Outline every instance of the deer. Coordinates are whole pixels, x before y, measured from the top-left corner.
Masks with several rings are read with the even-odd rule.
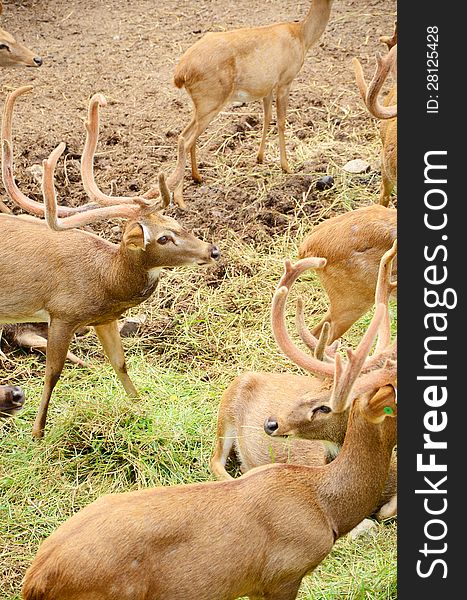
[[[347,212],[325,220],[320,223],[304,238],[299,247],[298,254],[299,259],[316,256],[326,258],[326,264],[316,270],[317,276],[329,299],[329,309],[320,321],[310,330],[313,335],[319,337],[324,323],[330,322],[329,340],[330,344],[339,338],[362,316],[371,308],[375,292],[379,263],[384,253],[390,249],[397,236],[397,209],[374,204]],[[396,265],[394,260],[394,276],[397,272]],[[396,289],[394,285],[393,295]]]
[[[54,183],[54,171],[66,144],[60,143],[43,162],[42,196],[44,200],[43,219],[34,216],[0,214],[0,229],[3,247],[0,259],[0,323],[45,322],[49,324],[44,389],[32,432],[35,438],[43,437],[49,401],[63,368],[71,338],[78,328],[92,325],[118,378],[129,397],[137,398],[137,391],[128,374],[117,321],[123,312],[149,298],[156,288],[162,268],[194,264],[211,265],[221,257],[218,247],[197,238],[173,219],[161,213],[170,203],[170,192],[182,177],[186,158],[183,138],[179,144],[179,157],[174,171],[167,180],[162,172],[159,176],[159,195],[151,200],[146,197],[127,198],[107,196],[97,188],[92,167],[98,128],[98,106],[105,104],[105,98],[98,94],[91,98],[88,114],[87,135],[82,159],[84,189],[98,196],[98,202],[106,204],[60,218]],[[20,193],[13,175],[13,155],[12,138],[7,136],[2,139],[3,181],[10,198],[24,209],[39,204]],[[127,219],[120,244],[112,243],[93,233],[78,228],[85,225],[116,217]],[[7,110],[5,132],[11,132],[11,110]],[[14,99],[30,89],[20,88],[13,93]],[[152,188],[145,195],[156,196]]]
[[[4,385],[0,385],[0,419],[3,418],[13,416],[22,409],[25,399],[25,395],[21,387],[17,386]]]
[[[24,66],[25,67],[40,67],[43,62],[42,58],[15,39],[13,35],[0,27],[0,67],[7,68]],[[3,11],[3,4],[0,0],[0,16]]]
[[[284,22],[261,27],[245,28],[222,32],[208,32],[185,52],[176,67],[174,74],[174,83],[177,88],[185,88],[193,103],[193,116],[181,135],[186,139],[186,150],[190,151],[192,179],[201,184],[202,178],[198,169],[196,157],[196,141],[226,104],[239,101],[243,103],[254,100],[262,100],[264,116],[262,137],[257,157],[257,163],[263,163],[267,133],[271,122],[273,97],[275,93],[281,167],[284,172],[291,173],[286,153],[285,136],[286,116],[291,86],[301,69],[309,49],[319,40],[329,20],[333,0],[313,0],[306,16],[298,22]],[[181,207],[185,207],[181,186],[175,190],[174,199]]]
[[[323,466],[309,466],[277,463],[254,468],[237,479],[158,487],[105,495],[75,513],[42,542],[23,579],[22,596],[24,600],[57,600],[63,598],[112,600],[175,599],[193,597],[202,600],[232,600],[244,596],[254,600],[292,600],[296,598],[302,579],[326,558],[337,539],[344,535],[373,510],[379,499],[386,480],[397,433],[396,368],[387,334],[388,312],[386,302],[379,302],[369,325],[355,351],[333,361],[334,377],[329,403],[334,412],[343,412],[350,406],[347,431],[342,449],[335,460]],[[381,291],[388,285],[389,270],[382,261],[379,298],[384,296]],[[288,289],[282,285],[274,294],[274,302],[282,302]],[[380,366],[360,378],[361,368],[369,363]],[[379,338],[373,355],[369,356],[375,338]]]
[[[38,67],[42,65],[42,58],[16,40],[12,34],[4,29],[0,28],[0,68],[24,67]],[[10,213],[10,210],[5,203],[0,200],[0,212]],[[3,11],[3,4],[0,0],[0,16]]]
[[[382,177],[379,201],[383,206],[388,206],[392,192],[397,182],[397,24],[392,37],[384,36],[380,40],[387,44],[389,51],[385,57],[377,56],[377,67],[370,85],[366,83],[362,67],[357,58],[352,59],[357,83],[362,98],[370,114],[381,121],[380,128],[380,135],[382,144],[381,157],[381,173]],[[394,82],[382,105],[378,99],[381,89],[389,74],[393,76]]]
[[[328,345],[330,326],[326,321],[319,339],[312,335],[305,325],[303,314],[303,303],[300,298],[297,304],[296,324],[300,337],[313,353],[312,361],[303,360],[298,364],[312,375],[307,376],[290,373],[247,372],[235,378],[223,394],[218,412],[216,440],[210,462],[211,471],[219,480],[232,479],[226,468],[227,461],[234,453],[240,464],[240,470],[244,473],[256,467],[274,462],[321,466],[333,460],[338,454],[344,442],[350,409],[337,413],[332,411],[329,404],[332,382],[330,365],[335,357],[336,343]],[[397,470],[397,458],[394,453],[388,478],[378,507],[377,518],[381,520],[396,516]],[[294,265],[287,261],[285,272],[278,286],[289,289],[294,280],[306,269],[322,265],[322,259],[315,256],[297,261]],[[265,426],[266,415],[281,415],[281,421],[287,420],[297,437],[288,437],[286,442],[270,436],[275,434],[274,421],[270,420]],[[274,303],[271,319],[272,330],[276,338],[281,335],[275,333],[284,328],[284,303]],[[393,261],[395,254],[395,247],[387,254]],[[395,283],[389,282],[388,294],[392,293]],[[290,357],[289,345],[286,354]]]

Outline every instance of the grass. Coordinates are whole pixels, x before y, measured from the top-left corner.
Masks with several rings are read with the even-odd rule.
[[[67,365],[52,397],[45,439],[33,441],[30,434],[43,383],[44,358],[17,350],[8,354],[2,363],[11,373],[0,372],[1,377],[21,384],[28,394],[25,408],[16,418],[2,423],[0,433],[0,599],[19,599],[20,582],[41,541],[73,513],[103,494],[147,487],[211,480],[208,464],[214,438],[217,407],[222,391],[236,375],[247,370],[297,371],[273,343],[269,322],[270,299],[283,267],[283,256],[296,256],[296,240],[302,240],[307,224],[303,222],[303,230],[293,237],[286,232],[264,248],[252,248],[232,233],[224,242],[227,258],[221,268],[204,273],[197,269],[180,269],[165,272],[155,296],[136,311],[149,314],[141,335],[125,340],[129,372],[142,397],[136,402],[127,399],[111,368],[105,361],[93,333],[82,338],[72,348],[93,366],[89,369]],[[396,528],[394,524],[379,524],[375,532],[355,541],[344,538],[313,574],[305,579],[299,596],[301,600],[316,600],[324,598],[383,599],[396,598]],[[314,275],[309,273],[296,283],[297,292],[305,295],[310,320],[318,320],[326,301]],[[368,320],[368,315],[346,335],[348,343],[354,343]]]

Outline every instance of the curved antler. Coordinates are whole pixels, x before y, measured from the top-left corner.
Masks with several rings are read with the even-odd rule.
[[[332,377],[334,370],[334,364],[309,355],[296,346],[290,337],[285,324],[284,312],[288,294],[291,286],[303,271],[312,268],[324,268],[326,264],[326,258],[310,257],[297,261],[293,266],[290,260],[285,260],[285,272],[280,281],[272,300],[271,317],[272,330],[277,344],[284,353],[294,362],[299,366],[321,378]]]
[[[16,184],[13,173],[13,154],[12,131],[12,121],[13,109],[16,99],[20,96],[31,91],[33,86],[23,86],[8,94],[4,106],[1,130],[2,150],[2,175],[3,183],[9,197],[24,210],[39,217],[44,217],[44,205],[30,198],[21,192]],[[96,206],[95,204],[88,204],[83,206],[75,208],[63,207],[58,207],[58,215],[63,217],[85,211]]]
[[[43,160],[43,171],[42,190],[44,201],[45,218],[50,228],[57,231],[61,231],[73,228],[81,227],[101,220],[113,218],[138,219],[143,215],[148,213],[153,212],[153,205],[143,198],[135,198],[135,204],[119,204],[112,206],[99,207],[83,213],[73,215],[60,219],[58,217],[57,202],[54,181],[54,173],[57,162],[65,148],[65,144],[62,142],[54,149],[47,159]],[[163,174],[160,174],[161,187],[166,189],[165,178]]]
[[[388,50],[391,50],[393,46],[397,45],[397,21],[395,21],[394,24],[394,31],[392,35],[393,36],[381,36],[380,39],[381,42],[386,44],[388,48]]]
[[[144,193],[137,196],[111,196],[103,193],[96,184],[94,176],[94,157],[97,147],[99,132],[99,108],[108,105],[104,94],[97,93],[90,98],[88,109],[88,117],[85,124],[86,130],[86,137],[81,160],[81,175],[84,189],[89,198],[97,201],[102,206],[108,206],[118,204],[125,204],[140,203],[141,199],[151,200],[162,197],[161,207],[154,208],[164,208],[170,203],[170,191],[176,188],[183,178],[186,162],[185,140],[179,136],[177,165],[165,183],[164,191],[160,187],[160,177],[158,185],[152,187]],[[167,190],[169,190],[169,202],[167,202]]]
[[[390,71],[396,76],[397,58],[397,44],[391,48],[389,53],[384,58],[377,54],[377,67],[372,80],[368,86],[366,82],[361,65],[357,58],[353,58],[353,63],[357,84],[362,98],[370,113],[375,117],[379,119],[388,119],[397,117],[397,105],[385,106],[378,101],[378,97],[382,87]]]

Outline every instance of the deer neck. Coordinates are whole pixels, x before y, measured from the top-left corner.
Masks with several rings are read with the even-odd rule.
[[[128,307],[135,306],[148,298],[154,291],[157,286],[159,278],[160,268],[148,268],[144,252],[132,251],[120,245],[115,255],[109,263],[104,276],[108,283],[109,288],[113,297],[117,301],[128,305]]]
[[[387,417],[381,424],[370,423],[363,415],[360,406],[359,400],[356,400],[350,414],[347,432],[342,448],[336,459],[324,468],[320,496],[338,538],[348,532],[376,509],[389,473],[392,451],[396,441],[396,419]]]
[[[331,7],[333,0],[312,0],[310,8],[307,14],[301,23],[303,42],[306,49],[307,50],[319,40],[328,22],[330,15]]]

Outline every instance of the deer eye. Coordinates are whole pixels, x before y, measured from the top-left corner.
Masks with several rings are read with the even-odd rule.
[[[169,237],[164,235],[157,239],[157,242],[162,245],[165,245],[170,239]]]
[[[8,45],[2,43],[1,45],[0,43],[0,50],[1,50],[5,49],[9,51],[9,49]]]
[[[317,408],[316,408],[315,412],[318,412],[327,413],[331,412],[331,408],[328,406],[324,405]]]

